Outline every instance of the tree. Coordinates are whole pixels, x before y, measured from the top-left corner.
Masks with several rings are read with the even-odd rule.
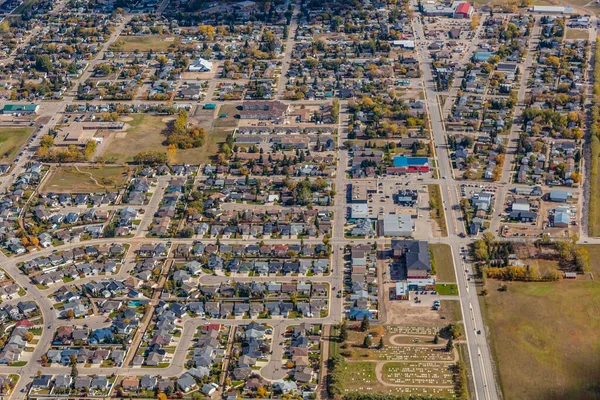
[[[44,55],[36,56],[35,69],[40,72],[51,72],[53,69],[53,65],[51,60],[49,56],[45,54]]]
[[[167,153],[167,157],[169,162],[172,163],[176,160],[175,159],[177,148],[175,145],[176,144],[169,144],[168,147]]]
[[[383,349],[384,345],[383,337],[380,337],[379,341],[379,345],[378,347],[379,349]]]
[[[342,342],[346,341],[348,338],[348,328],[345,320],[341,324],[340,328],[339,337]]]
[[[433,342],[434,344],[438,344],[439,342],[439,337],[437,333],[436,333],[434,337]]]
[[[199,33],[203,35],[207,40],[211,40],[214,38],[215,32],[215,28],[211,25],[202,25],[198,27],[198,29]]]
[[[263,398],[267,396],[268,392],[267,391],[263,386],[259,386],[257,389],[257,395],[259,398]]]
[[[369,330],[370,324],[369,319],[367,315],[366,314],[363,318],[362,322],[361,320],[360,330],[363,332],[365,332]]]
[[[453,339],[451,338],[450,338],[447,343],[446,346],[446,351],[448,352],[452,351],[452,350],[454,347],[453,343]]]
[[[40,142],[40,146],[42,147],[46,147],[46,148],[54,146],[54,140],[53,136],[49,135],[44,135],[41,140]]]
[[[71,377],[76,378],[78,376],[78,372],[76,360],[75,361],[71,366]]]
[[[157,56],[157,60],[161,69],[164,68],[168,61],[167,57],[164,55],[162,55],[158,57]]]
[[[67,313],[67,317],[70,319],[74,318],[75,314],[74,316],[74,311],[72,310],[68,310]]]
[[[560,60],[558,57],[554,56],[548,56],[546,60],[546,65],[556,68],[558,68],[560,65]]]
[[[167,160],[167,156],[165,152],[157,151],[150,150],[148,151],[144,151],[139,153],[134,156],[134,162],[142,164],[156,165],[161,164],[165,164]]]
[[[23,337],[23,339],[27,342],[31,342],[31,341],[33,338],[33,334],[30,332],[26,332]]]
[[[167,395],[163,392],[162,392],[158,394],[157,397],[158,400],[167,400]]]
[[[370,348],[372,345],[372,340],[370,335],[366,335],[363,341],[363,347],[368,348]]]

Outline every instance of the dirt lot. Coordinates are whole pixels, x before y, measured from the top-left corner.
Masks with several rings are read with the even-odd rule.
[[[441,301],[442,305],[438,311],[431,310],[430,303],[415,304],[414,301],[390,301],[387,295],[384,301],[386,310],[387,324],[398,325],[438,326],[447,324],[453,321],[461,321],[461,313],[459,301]],[[386,289],[389,289],[384,293],[388,293],[393,284],[386,284]],[[414,298],[414,293],[410,295]]]

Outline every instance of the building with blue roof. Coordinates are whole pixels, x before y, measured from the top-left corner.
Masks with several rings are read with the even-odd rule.
[[[488,52],[478,52],[473,55],[473,61],[476,62],[484,62],[488,60],[493,54],[494,53]]]
[[[106,328],[101,328],[103,329],[97,329],[93,331],[92,336],[90,339],[90,344],[111,343],[114,339],[114,335],[112,331],[110,329]]]
[[[349,316],[351,320],[363,320],[365,316],[366,315],[368,319],[373,319],[374,317],[372,313],[368,310],[362,310],[355,307],[351,308],[349,312]]]
[[[427,157],[416,157],[396,156],[393,160],[393,167],[387,169],[387,173],[395,173],[418,172],[429,172],[429,161]]]
[[[564,190],[551,190],[549,196],[549,200],[553,202],[561,202],[563,203],[572,198],[572,193]]]

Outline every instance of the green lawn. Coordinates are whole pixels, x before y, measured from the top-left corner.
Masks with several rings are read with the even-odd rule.
[[[600,336],[598,332],[600,325],[600,282],[581,277],[576,280],[538,283],[522,282],[508,282],[508,292],[502,292],[492,289],[486,297],[481,297],[482,309],[489,329],[502,389],[506,399],[556,400],[563,399],[596,399],[600,390]],[[488,288],[496,288],[501,282],[488,282]],[[597,246],[590,255],[600,251]],[[600,266],[595,262],[596,273]]]
[[[33,128],[0,128],[0,163],[12,163],[16,155],[31,134]]]
[[[441,295],[458,295],[458,288],[456,284],[436,284],[436,291]]]
[[[428,184],[428,190],[430,202],[431,210],[431,217],[437,224],[441,232],[441,236],[445,237],[448,236],[445,218],[440,186],[436,184]]]
[[[451,283],[456,282],[456,279],[451,249],[449,245],[445,244],[431,244],[429,245],[436,271],[436,277],[438,282],[446,282]]]
[[[123,167],[104,167],[100,168],[88,167],[58,167],[51,172],[53,173],[40,191],[43,192],[66,193],[87,193],[117,190],[126,182],[128,173],[127,168]]]

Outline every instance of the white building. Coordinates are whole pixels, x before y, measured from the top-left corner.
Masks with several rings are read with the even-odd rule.
[[[405,214],[386,214],[380,222],[380,236],[400,236],[407,237],[412,236],[414,229],[414,223],[412,219],[411,215]]]
[[[199,58],[199,59],[193,62],[189,65],[188,70],[191,72],[208,72],[212,71],[213,63],[209,61],[202,58]]]

